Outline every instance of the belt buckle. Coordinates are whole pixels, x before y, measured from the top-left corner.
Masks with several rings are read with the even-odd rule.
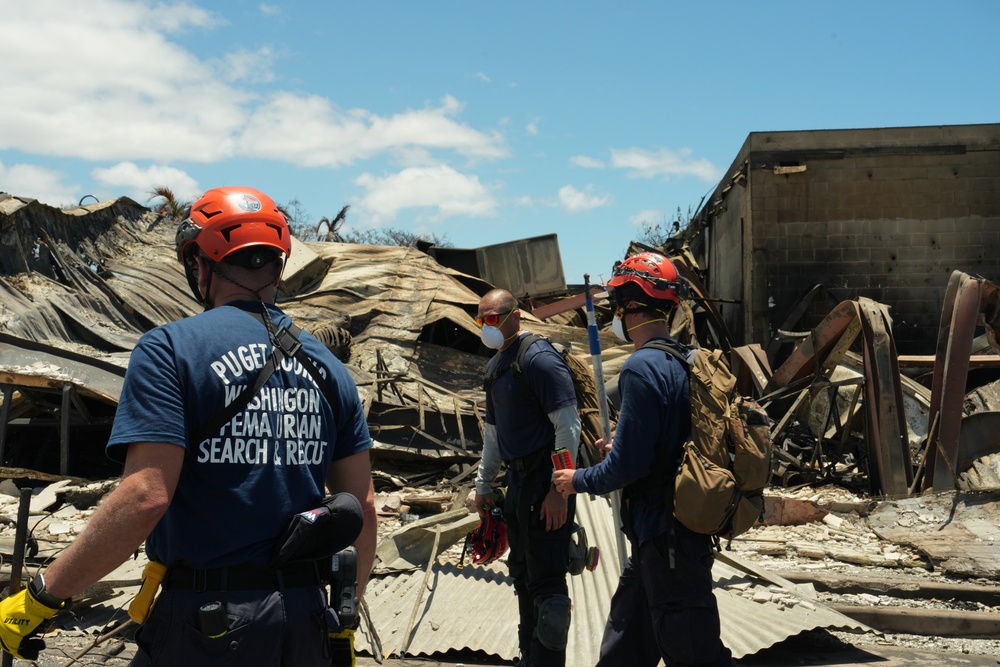
[[[199,593],[207,591],[207,570],[195,569],[193,572],[193,578],[192,587],[194,591]]]

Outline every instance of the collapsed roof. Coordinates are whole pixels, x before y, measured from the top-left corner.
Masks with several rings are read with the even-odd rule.
[[[96,478],[118,475],[103,454],[130,350],[145,330],[200,312],[172,250],[175,223],[126,198],[66,210],[0,194],[0,385],[4,391],[0,459],[6,477],[52,481],[51,473]],[[302,327],[313,332],[343,356],[357,384],[375,443],[376,485],[468,484],[480,455],[482,407],[481,370],[486,360],[473,319],[481,295],[493,287],[479,278],[445,267],[415,248],[295,242],[280,288],[279,304]],[[792,484],[826,482],[847,471],[853,475],[868,461],[889,461],[874,480],[894,480],[901,472],[899,460],[927,456],[928,416],[933,409],[953,417],[958,382],[968,368],[954,367],[947,401],[899,373],[891,343],[891,321],[877,303],[850,301],[839,306],[814,332],[781,332],[794,347],[773,372],[760,344],[730,350],[743,390],[769,404],[784,483]],[[728,348],[728,336],[694,267],[681,256],[682,271],[694,282],[701,298],[696,307],[681,310],[673,328],[681,337]],[[587,330],[571,316],[540,319],[523,309],[528,329],[566,343],[574,354],[586,356]],[[606,377],[612,378],[631,349],[600,333]],[[954,419],[945,426],[958,451],[982,453],[997,431],[985,417],[977,443],[958,448]],[[967,305],[962,326],[997,294],[993,285],[978,283],[976,308]],[[791,621],[783,637],[808,627],[851,623],[827,618]],[[989,415],[1000,408],[1000,393],[980,392],[980,412]],[[865,377],[877,377],[884,391],[858,397]],[[746,655],[781,638],[776,636],[762,643],[759,636],[740,648]],[[614,584],[612,575],[592,609],[604,609]],[[906,419],[880,420],[897,408],[907,411]],[[861,462],[842,460],[850,442]],[[608,549],[613,542],[614,526],[600,533]],[[596,508],[592,526],[611,520]],[[911,485],[914,479],[903,474],[897,487]],[[575,296],[565,308],[580,308]],[[421,652],[434,653],[433,641]]]

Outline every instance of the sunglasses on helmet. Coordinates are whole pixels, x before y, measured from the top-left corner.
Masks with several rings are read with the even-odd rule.
[[[634,276],[647,281],[652,285],[654,289],[661,290],[673,289],[680,298],[691,298],[691,291],[688,282],[681,277],[676,281],[672,281],[657,277],[649,273],[637,270],[630,267],[625,267],[621,261],[616,261],[613,266],[612,273],[613,277],[624,276]]]
[[[485,325],[496,327],[501,323],[501,317],[508,316],[512,311],[506,311],[506,312],[495,314],[488,314],[476,317],[475,321],[478,327],[481,328]]]

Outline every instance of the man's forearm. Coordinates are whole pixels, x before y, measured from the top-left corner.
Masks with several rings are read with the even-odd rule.
[[[141,498],[137,492],[136,476],[130,476],[123,480],[120,486],[109,495],[94,514],[85,530],[56,561],[45,570],[46,590],[57,598],[68,598],[79,593],[98,581],[132,556],[148,536],[166,509],[166,505]]]
[[[578,453],[580,440],[581,424],[576,404],[571,404],[548,413],[548,417],[554,428],[555,436],[555,448],[565,448],[570,454],[574,463],[578,463]]]
[[[368,497],[359,499],[362,503],[364,521],[361,533],[354,544],[358,552],[358,598],[362,597],[373,567],[377,542],[377,513],[374,503],[374,493],[373,484],[369,483]]]
[[[484,442],[481,461],[479,465],[475,486],[477,494],[484,495],[491,493],[492,484],[500,470],[501,462],[496,434],[496,426],[487,423],[484,428]]]

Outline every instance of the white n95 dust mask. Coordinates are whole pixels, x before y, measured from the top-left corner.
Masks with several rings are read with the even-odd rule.
[[[484,324],[480,332],[480,337],[482,342],[487,348],[495,350],[500,350],[503,346],[505,339],[503,334],[498,328]]]
[[[624,342],[632,342],[625,329],[621,317],[617,314],[615,314],[612,321],[612,330],[617,339]]]

